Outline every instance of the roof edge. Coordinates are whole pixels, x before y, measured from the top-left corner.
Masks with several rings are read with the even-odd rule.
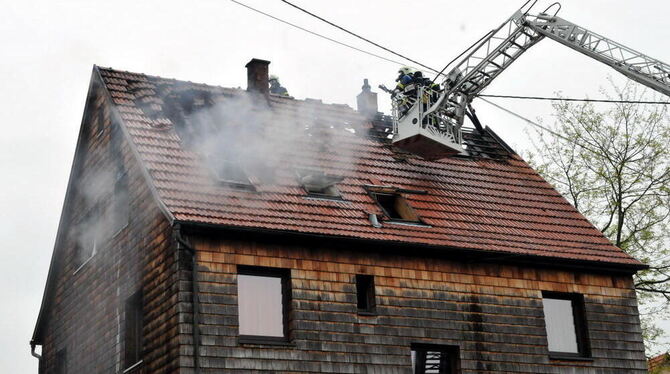
[[[135,157],[149,189],[159,208],[171,224],[174,220],[174,217],[160,198],[157,191],[133,141],[128,133],[121,116],[106,85],[97,65],[93,65],[89,86],[85,101],[85,105],[83,113],[73,160],[58,228],[44,291],[40,308],[30,344],[41,344],[43,324],[45,323],[45,314],[51,303],[51,298],[58,267],[58,250],[61,246],[63,238],[63,231],[69,215],[67,209],[71,202],[73,185],[79,167],[81,154],[80,149],[83,143],[85,122],[90,110],[92,93],[99,88],[103,89],[105,99],[110,105],[111,121],[118,123],[124,137]]]
[[[48,273],[40,308],[30,344],[41,344],[41,332],[44,321],[44,315],[47,309],[50,305],[50,296],[53,291],[53,284],[57,271],[57,251],[61,246],[61,242],[63,239],[63,232],[65,225],[69,216],[67,208],[70,204],[72,196],[72,188],[80,162],[81,152],[79,151],[82,145],[84,128],[86,119],[90,110],[92,92],[96,89],[101,82],[97,81],[95,72],[97,68],[94,64],[92,71],[88,90],[85,101],[84,111],[82,117],[77,141],[69,176],[65,197],[62,208],[53,249]]]
[[[600,261],[580,260],[546,256],[522,254],[513,254],[449,246],[439,246],[426,244],[355,238],[332,235],[299,232],[295,231],[258,228],[213,224],[190,221],[177,221],[173,222],[185,228],[190,228],[194,231],[206,231],[211,232],[222,231],[260,234],[268,237],[272,236],[299,239],[326,239],[341,244],[365,243],[378,248],[383,248],[388,254],[389,250],[398,251],[410,248],[417,254],[429,255],[446,258],[454,257],[466,262],[477,262],[484,263],[495,262],[510,265],[523,265],[572,270],[583,270],[588,271],[632,275],[641,270],[649,269],[648,265],[642,263],[636,264],[628,264]],[[407,252],[399,252],[396,254],[407,254]]]
[[[506,150],[511,154],[519,156],[518,155],[518,153],[501,138],[490,126],[487,126],[483,129]]]
[[[128,144],[138,164],[138,166],[143,176],[152,196],[157,204],[160,210],[172,225],[175,220],[175,218],[161,198],[154,184],[148,169],[142,159],[139,152],[126,127],[123,119],[114,100],[105,83],[98,66],[94,64],[94,73],[104,89],[105,97],[110,102],[112,121],[116,121],[122,131],[124,138]]]

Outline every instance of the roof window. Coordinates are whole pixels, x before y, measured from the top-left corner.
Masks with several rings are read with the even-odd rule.
[[[234,187],[244,189],[255,190],[255,189],[243,167],[238,161],[236,161],[218,158],[209,159],[210,166],[215,176],[219,182]]]
[[[371,192],[372,196],[380,207],[381,207],[386,217],[393,221],[397,221],[420,222],[418,215],[413,210],[405,198],[396,192],[392,193],[387,193]]]
[[[337,183],[341,182],[344,178],[341,176],[331,174],[327,174],[318,170],[299,170],[297,171],[299,182],[308,194],[309,196],[314,197],[336,199],[340,199],[341,197],[340,193],[336,186]]]
[[[366,185],[364,186],[370,195],[382,210],[386,218],[390,222],[425,225],[404,196],[404,194],[427,194],[426,190],[414,190],[385,185],[376,184],[380,181],[376,181],[375,185]]]

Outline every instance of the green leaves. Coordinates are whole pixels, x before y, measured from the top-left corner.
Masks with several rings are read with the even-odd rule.
[[[635,281],[642,309],[660,305],[667,306],[670,301],[670,175],[670,124],[667,105],[632,104],[628,103],[600,104],[557,101],[553,103],[555,122],[547,127],[568,139],[563,139],[538,129],[534,141],[534,149],[527,156],[531,165],[563,194],[566,198],[616,245],[626,252],[650,265],[650,269],[636,274]],[[650,316],[643,316],[643,326],[647,343],[655,342],[660,335],[653,318],[662,318],[669,308],[661,308]],[[621,100],[638,100],[645,94],[637,92],[637,85],[628,84],[623,87],[613,86],[614,96]]]

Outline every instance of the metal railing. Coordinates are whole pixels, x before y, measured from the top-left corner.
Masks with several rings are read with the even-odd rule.
[[[419,127],[425,132],[430,133],[434,137],[443,139],[449,143],[456,143],[460,144],[462,141],[461,124],[453,121],[453,119],[456,114],[451,107],[444,107],[438,110],[428,113],[426,113],[431,106],[440,98],[441,91],[424,86],[419,86],[409,92],[396,93],[392,100],[393,128],[394,134],[399,134],[399,126],[414,126]]]

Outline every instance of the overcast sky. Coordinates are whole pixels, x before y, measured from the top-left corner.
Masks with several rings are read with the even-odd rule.
[[[344,103],[353,107],[364,77],[375,87],[382,83],[392,86],[397,65],[342,47],[256,14],[227,0],[205,1],[0,1],[0,119],[4,132],[0,138],[0,166],[3,177],[0,187],[0,238],[3,244],[0,250],[0,373],[36,373],[37,361],[29,355],[29,342],[40,305],[93,64],[136,72],[231,87],[246,86],[245,63],[254,57],[272,60],[270,68],[296,98],[318,98],[329,103]],[[478,38],[510,16],[523,1],[479,0],[460,1],[444,0],[414,1],[294,0],[298,4],[397,51],[438,69]],[[528,52],[486,89],[486,93],[550,96],[560,91],[564,96],[600,98],[599,88],[607,85],[607,77],[612,74],[617,82],[624,82],[613,70],[546,39]],[[561,16],[661,60],[670,63],[668,15],[670,2],[658,0],[564,0]],[[388,57],[394,57],[300,13],[277,0],[239,0],[267,12],[333,38]],[[520,152],[528,146],[523,122],[476,99],[475,104],[480,119]],[[549,103],[500,100],[496,102],[530,118],[552,122]],[[389,99],[380,92],[380,107],[388,112]]]

